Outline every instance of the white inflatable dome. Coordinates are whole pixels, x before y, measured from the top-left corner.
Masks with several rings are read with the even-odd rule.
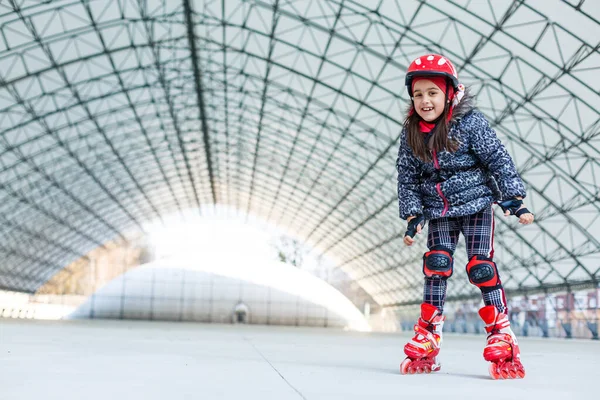
[[[100,289],[72,313],[68,318],[103,318],[192,321],[230,323],[234,321],[235,309],[243,305],[246,310],[245,321],[252,324],[267,324],[307,326],[336,327],[362,331],[370,330],[367,321],[357,308],[343,295],[330,285],[307,272],[282,262],[251,262],[230,256],[215,263],[200,263],[182,259],[162,260],[140,266],[116,278]]]

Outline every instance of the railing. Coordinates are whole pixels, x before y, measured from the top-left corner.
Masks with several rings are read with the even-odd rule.
[[[579,338],[599,340],[600,310],[599,305],[600,289],[594,289],[569,292],[524,296],[512,296],[509,301],[509,318],[511,322],[511,327],[517,336],[553,337],[560,338]],[[444,314],[446,315],[445,332],[484,334],[484,325],[478,314],[478,310],[483,305],[480,299],[470,301],[457,302],[447,301],[444,307]],[[419,315],[419,307],[413,305],[394,309],[399,329],[405,331],[411,331]]]

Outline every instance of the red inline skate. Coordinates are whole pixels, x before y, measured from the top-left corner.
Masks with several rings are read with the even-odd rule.
[[[430,304],[424,303],[421,306],[421,316],[414,328],[415,332],[415,336],[405,345],[404,350],[407,357],[401,364],[400,369],[401,374],[415,374],[435,372],[440,370],[441,366],[437,359],[437,356],[440,350],[442,341],[442,329],[445,318],[436,307]]]
[[[487,342],[483,353],[484,359],[490,362],[489,372],[492,379],[517,379],[524,378],[525,374],[524,368],[520,360],[520,351],[517,340],[510,327],[510,323],[506,314],[500,313],[494,305],[486,306],[479,310],[479,313],[486,325],[485,329],[488,333]]]

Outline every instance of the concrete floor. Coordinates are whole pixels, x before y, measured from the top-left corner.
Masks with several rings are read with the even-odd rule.
[[[408,334],[363,334],[321,329],[215,325],[180,323],[129,321],[61,321],[51,322],[0,319],[0,400],[38,399],[181,399],[345,399],[417,399],[422,398],[507,400],[528,399],[561,399],[596,398],[599,392],[595,385],[600,377],[600,342],[568,340],[521,339],[521,346],[527,375],[524,380],[492,381],[487,374],[487,363],[481,358],[484,336],[446,335],[442,356],[442,370],[436,374],[404,376],[399,374],[399,364],[403,358],[402,347],[408,338]]]

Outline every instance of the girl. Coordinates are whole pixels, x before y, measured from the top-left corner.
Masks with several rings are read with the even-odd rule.
[[[487,343],[484,349],[484,358],[491,362],[489,370],[492,378],[521,378],[525,375],[516,338],[510,327],[506,300],[497,267],[493,260],[493,245],[494,223],[492,204],[497,201],[506,216],[516,214],[521,224],[531,224],[534,218],[521,201],[526,195],[524,186],[511,158],[481,112],[474,108],[472,97],[459,82],[455,68],[447,58],[436,54],[428,54],[415,59],[408,68],[405,82],[412,102],[404,124],[397,162],[400,217],[409,221],[404,241],[407,246],[413,245],[415,233],[421,234],[425,221],[429,221],[427,244],[429,250],[423,257],[424,295],[420,318],[415,326],[415,337],[403,348],[407,356],[401,366],[401,374],[437,371],[441,368],[437,358],[442,340],[443,312],[447,281],[453,271],[453,256],[461,231],[465,238],[469,262],[466,266],[469,282],[480,288],[485,306],[479,312],[488,332]]]

